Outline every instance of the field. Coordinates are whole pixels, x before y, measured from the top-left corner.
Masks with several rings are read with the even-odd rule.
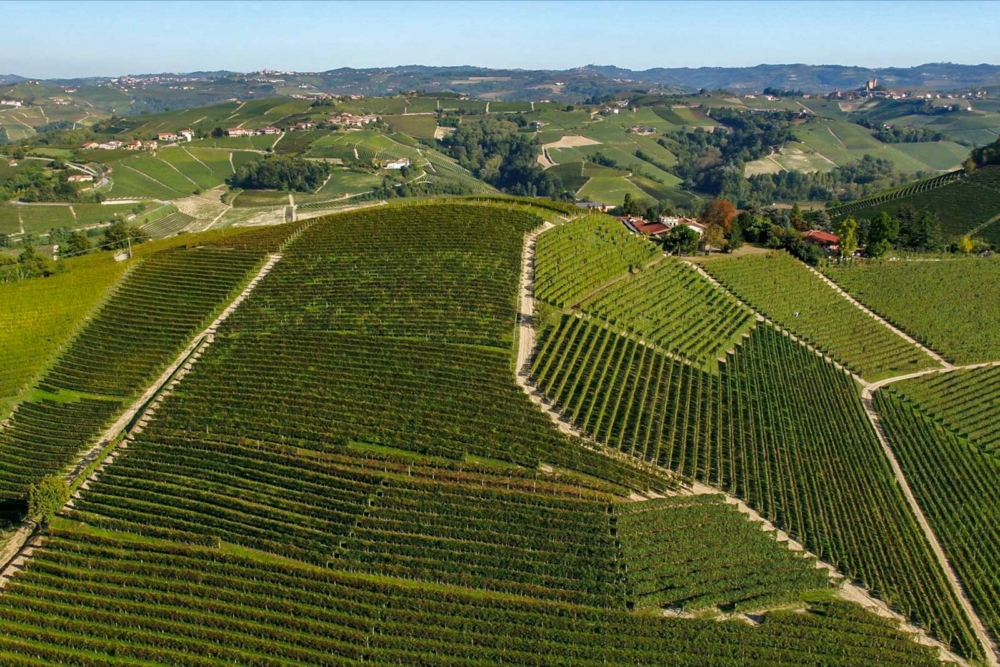
[[[4,351],[4,362],[0,370],[0,421],[7,416],[13,399],[44,366],[99,301],[108,289],[125,271],[127,264],[114,262],[110,256],[104,253],[64,261],[65,272],[47,279],[0,284],[0,302],[4,307],[4,316],[0,325],[0,346]]]
[[[435,131],[437,127],[435,116],[431,115],[406,115],[390,116],[388,115],[381,118],[395,132],[400,132],[415,137],[434,138]]]
[[[531,372],[537,387],[566,417],[595,440],[630,455],[718,486],[744,500],[816,554],[854,577],[898,609],[937,628],[939,637],[976,652],[974,639],[897,486],[869,423],[850,377],[769,326],[759,326],[721,368],[721,377],[705,373],[609,330],[572,316],[564,318],[543,340]],[[824,405],[822,416],[813,406]]]
[[[1000,303],[995,297],[992,287],[1000,283],[1000,262],[994,259],[973,258],[934,262],[901,262],[861,263],[831,267],[825,270],[827,275],[865,305],[953,363],[964,364],[1000,360]]]
[[[988,166],[976,170],[972,175],[964,178],[950,178],[942,185],[926,182],[904,190],[890,192],[833,209],[830,214],[836,217],[850,215],[859,218],[873,218],[883,211],[894,213],[902,208],[911,208],[918,211],[926,210],[936,213],[940,218],[945,239],[950,241],[967,234],[981,235],[993,242],[1000,241],[1000,225],[985,226],[987,222],[1000,214],[1000,166]]]
[[[577,196],[585,200],[601,202],[610,204],[619,205],[624,201],[625,194],[629,194],[632,198],[653,203],[652,198],[636,185],[623,176],[595,176],[590,179],[585,186],[578,191]]]
[[[998,510],[994,493],[1000,478],[1000,464],[995,455],[982,452],[977,446],[936,422],[925,410],[921,403],[911,404],[891,387],[876,393],[876,403],[889,439],[918,501],[961,579],[966,582],[970,599],[988,630],[995,635],[1000,631],[1000,587],[993,575],[995,563],[1000,556],[1000,537],[997,533]]]
[[[538,239],[536,249],[538,259],[535,271],[535,292],[538,298],[560,307],[572,306],[611,280],[649,263],[657,253],[656,246],[628,232],[620,222],[610,216],[590,216],[547,232]]]
[[[862,312],[810,272],[807,266],[783,252],[732,258],[715,258],[703,263],[704,269],[744,302],[858,374],[868,378],[912,372],[935,365],[934,360]]]

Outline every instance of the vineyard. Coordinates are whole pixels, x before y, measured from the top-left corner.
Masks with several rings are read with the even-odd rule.
[[[618,221],[608,216],[590,216],[549,231],[539,237],[536,244],[535,293],[538,298],[560,307],[573,305],[608,282],[646,265],[659,253],[656,246],[632,234]]]
[[[753,314],[725,292],[714,287],[687,264],[672,258],[668,258],[615,284],[579,304],[581,311],[599,318],[665,350],[704,366],[716,366],[715,361],[736,344],[754,323]]]
[[[977,653],[977,644],[900,491],[859,400],[852,378],[770,326],[758,327],[715,376],[670,359],[647,346],[581,318],[569,316],[541,342],[531,370],[536,385],[565,417],[598,441],[629,454],[719,487],[742,499],[813,552],[870,589],[902,613],[929,627],[944,641],[967,653]]]
[[[917,189],[920,184],[904,189],[905,194],[881,196],[873,200],[862,200],[831,210],[831,216],[838,217],[851,215],[857,218],[875,218],[883,211],[893,214],[903,208],[911,208],[917,211],[927,210],[939,215],[944,241],[952,241],[961,236],[974,232],[993,243],[1000,242],[1000,225],[994,224],[983,227],[989,220],[1000,214],[1000,166],[987,166],[978,169],[966,177],[954,177],[936,187]]]
[[[722,496],[702,495],[659,499],[646,502],[617,504],[615,525],[621,545],[630,603],[636,607],[658,606],[690,611],[713,607],[738,613],[799,601],[804,593],[830,587],[826,571],[815,567],[816,563],[785,548],[750,522],[733,506],[725,503]]]
[[[994,286],[1000,283],[1000,261],[974,258],[962,261],[857,263],[825,269],[827,275],[866,306],[951,362],[961,364],[1000,360],[1000,302],[994,292]]]
[[[939,665],[932,651],[909,640],[885,622],[848,603],[821,603],[806,612],[771,612],[760,626],[704,620],[655,618],[625,612],[447,586],[416,586],[397,579],[380,579],[270,558],[256,551],[180,544],[174,541],[135,538],[126,533],[106,533],[65,522],[0,597],[0,614],[5,628],[0,644],[7,665],[36,664],[39,659],[61,664],[264,664],[489,664],[586,666],[604,664],[660,664],[667,655],[672,665],[814,665],[858,667],[876,664]]]
[[[934,665],[938,657],[887,621],[837,597],[826,570],[779,542],[718,495],[657,497],[687,488],[677,473],[735,494],[817,554],[964,655],[980,658],[979,647],[898,488],[849,376],[768,325],[756,326],[748,310],[686,266],[659,252],[610,218],[594,216],[548,230],[537,239],[552,305],[581,307],[542,332],[530,371],[538,389],[597,444],[563,435],[517,384],[513,370],[524,237],[543,223],[530,206],[504,201],[387,205],[274,227],[212,232],[158,242],[175,248],[146,252],[80,329],[0,435],[0,500],[20,501],[28,484],[65,466],[232,298],[271,251],[283,256],[222,324],[180,380],[47,529],[47,536],[0,592],[0,663],[15,665],[425,664],[604,665]]]
[[[1000,367],[994,366],[925,376],[897,383],[886,390],[907,400],[918,403],[935,421],[987,451],[994,452],[1000,445],[1000,432],[997,428],[997,415],[1000,410]]]
[[[924,193],[960,180],[964,176],[964,172],[960,170],[944,174],[920,181],[898,188],[891,189],[873,196],[867,197],[834,207],[829,210],[831,217],[837,218],[857,214],[865,209],[871,208],[913,195]]]
[[[782,251],[765,255],[753,255],[736,258],[721,258],[703,263],[704,269],[742,300],[773,321],[867,379],[910,372],[933,366],[934,360],[850,303],[810,271],[807,266]]]
[[[1000,636],[1000,583],[996,575],[996,564],[1000,558],[1000,534],[997,529],[1000,513],[996,500],[996,489],[1000,479],[1000,462],[995,456],[983,453],[979,447],[937,423],[926,411],[922,404],[914,404],[892,389],[888,388],[875,394],[876,403],[887,435],[919,503],[958,574],[981,620],[994,637]]]
[[[151,238],[156,239],[174,235],[185,230],[195,218],[181,212],[175,212],[141,226],[141,229]]]

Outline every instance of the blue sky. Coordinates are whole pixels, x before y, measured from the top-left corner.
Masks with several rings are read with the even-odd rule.
[[[867,66],[905,66],[939,61],[1000,64],[1000,2],[380,2],[1,2],[3,28],[0,43],[0,72],[36,77],[72,77],[172,71],[286,69],[303,71],[410,64],[562,69],[593,63],[640,69],[655,67],[745,66],[763,63],[845,64]]]

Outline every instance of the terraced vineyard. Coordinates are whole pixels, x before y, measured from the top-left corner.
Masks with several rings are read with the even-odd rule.
[[[996,417],[1000,412],[1000,367],[993,366],[931,375],[896,383],[884,390],[906,400],[917,403],[937,422],[985,450],[993,453],[1000,445],[1000,431],[997,427]]]
[[[910,196],[930,191],[961,179],[964,175],[963,171],[959,170],[940,175],[897,188],[831,208],[830,213],[831,217],[844,217],[857,214],[866,209],[876,207],[880,205]]]
[[[873,664],[936,665],[932,652],[908,640],[884,622],[847,603],[825,603],[806,613],[773,612],[761,626],[700,620],[653,618],[623,612],[445,586],[412,586],[398,580],[372,578],[270,558],[258,552],[203,547],[162,540],[137,540],[126,533],[104,533],[68,524],[53,531],[52,539],[0,598],[0,614],[6,627],[0,645],[8,664],[33,664],[39,658],[70,665],[84,656],[92,663],[214,664],[221,660],[241,664],[352,664],[475,663],[593,665],[602,664],[659,663],[666,654],[676,665],[727,664],[863,666]],[[127,629],[118,621],[128,617]]]
[[[967,653],[978,653],[977,643],[899,488],[864,412],[852,378],[770,326],[759,326],[715,376],[672,360],[646,346],[579,317],[568,316],[542,341],[531,372],[535,383],[563,415],[601,443],[723,489],[744,500],[823,559],[859,581],[904,614],[935,629],[939,637]]]
[[[904,207],[919,211],[926,210],[936,213],[941,221],[942,231],[946,241],[951,241],[974,231],[994,244],[1000,242],[1000,224],[985,225],[990,220],[1000,214],[1000,166],[985,166],[962,178],[953,178],[935,187],[919,189],[920,183],[906,188],[904,194],[891,194],[857,202],[833,209],[831,215],[838,218],[851,215],[857,218],[875,218],[883,210],[892,214]]]
[[[537,261],[535,267],[535,293],[538,298],[560,307],[573,305],[614,278],[622,277],[626,272],[645,266],[659,253],[656,246],[628,232],[620,222],[608,216],[589,216],[547,232],[539,237],[536,244]]]
[[[815,568],[815,560],[806,559],[778,544],[719,495],[700,495],[659,499],[646,502],[617,504],[615,523],[626,569],[626,593],[634,607],[662,606],[687,611],[718,607],[725,611],[740,613],[799,601],[806,592],[830,588],[827,571]]]
[[[867,379],[916,371],[936,365],[933,359],[864,313],[833,290],[803,264],[783,251],[765,255],[752,255],[736,258],[716,258],[702,264],[706,270],[742,300],[767,317]]]
[[[633,274],[582,302],[579,307],[583,312],[602,319],[670,352],[699,364],[714,366],[714,360],[724,355],[753,325],[753,314],[725,292],[714,287],[687,264],[672,258],[666,258],[649,268]]]
[[[978,257],[960,261],[860,263],[828,268],[824,272],[859,301],[953,363],[966,364],[1000,360],[1000,302],[995,295],[994,286],[1000,283],[1000,261]]]
[[[1000,513],[995,492],[1000,479],[1000,463],[994,455],[984,453],[977,444],[959,436],[937,422],[921,403],[912,403],[890,387],[875,394],[875,401],[888,438],[916,497],[960,578],[980,618],[994,637],[1000,636],[1000,584],[996,576],[996,564],[1000,558],[1000,534],[997,529]]]

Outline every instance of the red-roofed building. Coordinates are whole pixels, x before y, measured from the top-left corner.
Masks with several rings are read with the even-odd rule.
[[[631,232],[651,237],[656,237],[669,231],[670,227],[659,222],[647,222],[643,217],[629,216],[626,216],[618,218]]]
[[[819,246],[826,248],[833,248],[839,244],[839,237],[833,234],[818,230],[809,230],[803,234],[804,240]]]

